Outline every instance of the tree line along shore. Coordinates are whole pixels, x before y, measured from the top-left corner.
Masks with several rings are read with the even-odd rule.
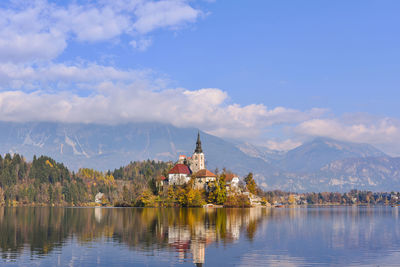
[[[165,177],[174,163],[149,160],[131,163],[111,171],[103,172],[87,168],[83,168],[76,172],[71,171],[64,165],[47,156],[34,157],[32,162],[27,162],[24,157],[18,154],[0,156],[0,206],[100,206],[137,207],[201,207],[205,205],[217,205],[227,207],[248,207],[256,205],[265,206],[308,205],[399,205],[400,192],[384,192],[378,193],[354,190],[346,193],[331,192],[309,193],[300,194],[276,190],[272,191],[265,191],[258,187],[251,172],[239,184],[238,190],[230,191],[226,185],[225,178],[229,170],[215,171],[217,177],[216,181],[209,185],[210,190],[196,189],[191,182],[181,186],[167,184],[162,182],[161,177]]]

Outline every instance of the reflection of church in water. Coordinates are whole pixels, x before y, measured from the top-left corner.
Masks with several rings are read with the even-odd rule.
[[[194,264],[197,266],[203,266],[205,263],[206,247],[212,243],[217,242],[222,239],[221,238],[216,230],[216,225],[208,224],[204,221],[198,221],[192,225],[170,225],[168,228],[168,244],[177,251],[180,260],[185,260],[190,259],[190,253]],[[224,241],[233,243],[239,240],[241,230],[252,222],[259,220],[262,216],[262,208],[253,208],[246,210],[246,213],[238,216],[228,216],[223,219],[226,221]],[[209,209],[207,212],[213,213],[216,209]]]

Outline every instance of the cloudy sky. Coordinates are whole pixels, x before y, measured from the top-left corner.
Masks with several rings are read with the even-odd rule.
[[[324,136],[346,141],[370,143],[393,155],[400,155],[400,0],[372,1],[367,0],[305,1],[288,0],[276,1],[169,0],[57,1],[13,1],[0,1],[0,121],[53,121],[116,124],[120,123],[150,121],[165,122],[181,127],[195,127],[218,136],[251,142],[281,150],[290,149],[316,136]]]

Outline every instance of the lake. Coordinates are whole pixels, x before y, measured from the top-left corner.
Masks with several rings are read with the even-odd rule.
[[[77,208],[20,207],[16,208],[0,208],[0,266],[7,266],[327,266],[400,266],[400,239],[399,208],[394,207],[315,207],[234,209],[190,208]]]

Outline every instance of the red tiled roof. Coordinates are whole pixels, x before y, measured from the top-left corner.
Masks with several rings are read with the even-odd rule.
[[[215,174],[211,172],[206,169],[203,169],[201,170],[196,173],[195,174],[196,177],[216,177],[216,175]]]
[[[233,181],[231,180],[235,177],[237,177],[237,175],[229,173],[225,175],[225,181],[228,182]]]
[[[189,175],[191,174],[190,170],[187,165],[183,164],[176,164],[169,172],[169,174],[185,174]]]
[[[165,176],[161,176],[160,179],[162,180],[166,180],[166,177]]]

